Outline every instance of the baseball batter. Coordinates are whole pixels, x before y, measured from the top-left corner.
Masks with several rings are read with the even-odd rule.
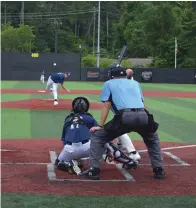
[[[58,105],[58,96],[57,91],[59,83],[60,84],[62,88],[63,89],[68,92],[70,92],[70,90],[64,87],[63,84],[66,78],[67,79],[69,75],[70,77],[70,73],[64,73],[58,72],[60,73],[54,73],[50,75],[52,76],[49,76],[46,87],[46,90],[50,90],[53,94],[54,98],[54,105]]]

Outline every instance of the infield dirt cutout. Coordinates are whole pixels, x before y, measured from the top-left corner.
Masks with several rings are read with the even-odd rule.
[[[121,168],[114,164],[108,164],[103,161],[101,172],[101,181],[91,181],[82,179],[78,176],[63,172],[56,169],[53,163],[56,157],[61,150],[62,146],[60,139],[46,139],[14,140],[2,140],[2,165],[2,193],[39,193],[84,196],[88,196],[92,195],[97,196],[107,196],[111,195],[118,196],[134,196],[173,195],[195,195],[196,191],[196,145],[188,145],[185,143],[167,143],[161,142],[164,160],[164,164],[167,175],[165,180],[154,180],[149,158],[145,149],[144,143],[140,141],[133,141],[138,150],[145,150],[141,152],[142,159],[140,162],[140,166],[136,170],[123,172]]]

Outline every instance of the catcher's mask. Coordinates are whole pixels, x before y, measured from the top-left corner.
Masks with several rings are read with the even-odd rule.
[[[72,109],[74,113],[84,113],[88,112],[89,108],[89,101],[84,97],[78,97],[74,99],[72,103]]]
[[[115,66],[117,67],[111,67],[108,73],[109,78],[112,79],[115,77],[121,77],[122,75],[122,77],[127,75],[126,72],[126,68],[119,66]]]

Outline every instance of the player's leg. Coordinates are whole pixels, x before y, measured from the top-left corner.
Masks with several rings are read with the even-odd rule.
[[[90,141],[86,143],[79,147],[76,153],[77,155],[76,154],[77,158],[77,159],[86,158],[90,157],[89,156],[90,148]]]
[[[129,155],[129,157],[135,160],[140,160],[141,158],[139,154],[136,150],[132,142],[130,136],[129,138],[128,134],[124,134],[119,137],[118,138],[118,143],[117,143],[119,148],[126,149]]]
[[[71,145],[64,145],[64,148],[63,149],[56,160],[56,162],[55,163],[58,168],[59,169],[63,171],[69,172],[70,173],[74,173],[73,168],[73,166],[72,161],[75,155],[74,154],[75,150],[73,146]]]
[[[44,75],[41,75],[40,81],[43,83],[44,83]]]
[[[54,105],[58,105],[58,95],[57,91],[58,87],[58,83],[53,83],[52,87],[52,91],[54,98]]]
[[[51,78],[51,76],[49,76],[46,86],[46,90],[51,90],[54,82],[53,81]]]

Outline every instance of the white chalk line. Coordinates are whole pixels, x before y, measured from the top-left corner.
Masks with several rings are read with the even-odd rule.
[[[167,150],[180,149],[189,148],[196,147],[196,145],[188,145],[184,146],[178,146],[163,148],[161,148],[162,151]],[[149,150],[144,149],[146,150],[138,150],[138,152],[146,152]]]
[[[112,179],[113,180],[108,179],[110,180],[106,179],[106,180],[99,179],[101,180],[91,180],[85,179],[87,180],[83,179],[58,179],[56,178],[55,180],[51,180],[51,181],[60,182],[66,181],[71,182],[91,182],[89,183],[96,182],[129,182],[130,184],[130,181],[128,180]]]
[[[39,162],[41,163],[37,162],[39,163],[31,162],[2,162],[4,163],[0,163],[2,165],[48,165],[53,163],[49,163]],[[177,166],[181,167],[186,166],[196,166],[196,164],[194,165],[189,165],[191,164],[186,165],[178,164],[166,164],[168,165],[164,165],[162,166],[169,167],[173,167]],[[151,166],[151,164],[141,164],[143,163],[139,164],[139,166]],[[120,163],[119,165],[121,165]]]
[[[5,165],[47,165],[51,163],[37,162],[39,163],[31,162],[3,162],[5,163],[0,163],[0,164]]]
[[[10,152],[8,151],[12,152],[10,151],[16,151],[14,150],[4,149],[0,149],[1,152]]]
[[[55,151],[51,151],[49,152],[50,156],[51,163],[49,164],[47,164],[47,168],[48,178],[49,180],[54,181],[57,179],[56,176],[54,168],[55,161],[57,157],[57,156]]]
[[[122,166],[122,164],[117,164],[112,161],[113,162],[109,162],[107,159],[106,162],[106,163],[110,164],[114,164],[121,173],[123,174],[127,181],[130,181],[135,182],[136,181],[130,173],[125,170]],[[105,159],[105,155],[103,155],[103,159]]]
[[[187,163],[175,155],[169,152],[164,152],[164,154],[168,155],[170,157],[178,163],[184,166],[189,166],[191,165]]]

